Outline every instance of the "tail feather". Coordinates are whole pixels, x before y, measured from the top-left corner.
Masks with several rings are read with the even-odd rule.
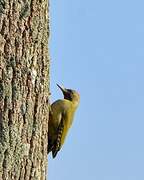
[[[64,123],[65,122],[61,121],[60,125],[59,125],[57,138],[53,147],[52,148],[52,154],[53,158],[55,158],[57,154],[61,147],[61,140],[63,132],[64,127]]]

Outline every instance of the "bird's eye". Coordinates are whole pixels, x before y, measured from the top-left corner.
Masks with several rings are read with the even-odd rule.
[[[70,92],[71,94],[72,90],[71,89],[67,89],[69,93]]]

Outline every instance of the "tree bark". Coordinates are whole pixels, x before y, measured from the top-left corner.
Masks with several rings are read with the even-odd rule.
[[[0,180],[42,180],[46,179],[47,159],[47,146],[48,140],[47,136],[48,132],[49,104],[48,97],[49,99],[49,66],[48,43],[49,32],[48,11],[48,0],[0,0]]]

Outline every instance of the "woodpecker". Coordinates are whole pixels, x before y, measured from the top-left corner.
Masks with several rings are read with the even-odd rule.
[[[68,131],[72,124],[74,115],[77,108],[79,104],[80,98],[80,97],[79,93],[74,90],[68,89],[65,88],[57,84],[57,85],[60,89],[62,92],[64,96],[64,99],[60,99],[54,102],[50,107],[49,127],[48,130],[48,153],[52,151],[52,155],[54,159],[61,148],[64,143]]]

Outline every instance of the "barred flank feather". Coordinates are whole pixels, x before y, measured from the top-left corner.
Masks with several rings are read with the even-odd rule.
[[[53,158],[55,158],[57,154],[60,149],[61,145],[61,140],[63,132],[64,126],[64,120],[62,120],[59,126],[58,131],[57,139],[54,146],[52,150],[52,154]]]

